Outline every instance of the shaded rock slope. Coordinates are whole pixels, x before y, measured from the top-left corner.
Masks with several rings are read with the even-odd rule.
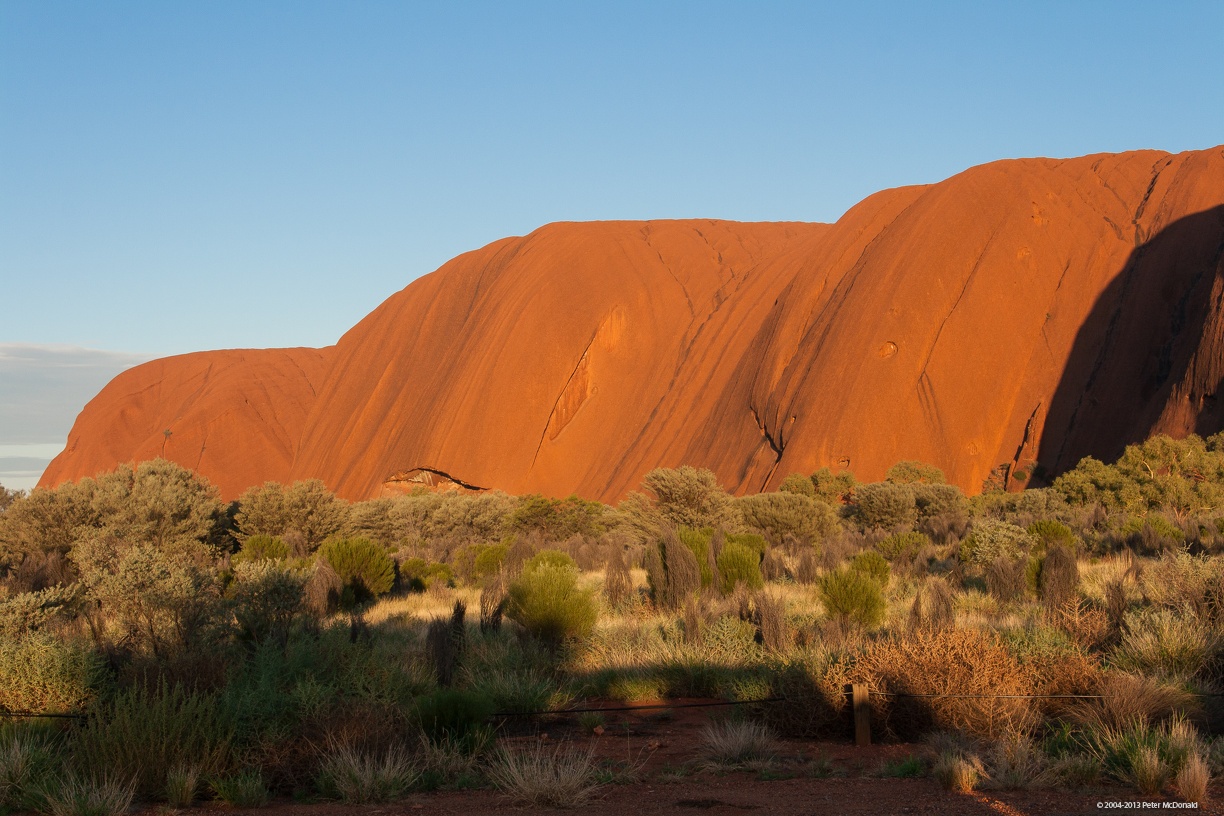
[[[117,376],[83,411],[41,484],[46,487],[163,453],[215,481],[228,498],[261,481],[320,478],[344,497],[359,499],[436,483],[616,500],[654,466],[705,465],[736,493],[773,489],[787,473],[841,466],[872,480],[901,458],[932,462],[970,492],[991,480],[1014,488],[1068,468],[1086,454],[1107,458],[1152,433],[1211,433],[1224,427],[1224,310],[1224,147],[1173,155],[1157,151],[993,162],[932,185],[887,190],[865,199],[834,224],[681,221],[558,223],[460,256],[391,297],[329,348],[206,352],[150,362]]]

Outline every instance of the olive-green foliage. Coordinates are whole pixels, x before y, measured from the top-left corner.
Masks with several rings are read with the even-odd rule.
[[[873,550],[865,550],[854,557],[850,563],[850,568],[871,578],[883,587],[887,586],[891,572],[889,563],[881,554]]]
[[[1001,555],[985,565],[984,578],[989,594],[1001,602],[1007,603],[1022,600],[1030,583],[1029,565],[1033,561],[1025,557],[1013,557]]]
[[[0,725],[0,814],[15,811],[37,811],[44,803],[44,790],[52,780],[55,769],[62,761],[54,733],[43,724],[34,723],[9,722]]]
[[[917,518],[915,492],[910,485],[884,482],[857,486],[853,493],[854,513],[859,525],[864,529],[880,528],[887,529],[898,527],[912,527]]]
[[[1014,559],[1031,550],[1035,542],[1034,538],[1023,529],[1007,522],[990,519],[980,519],[975,522],[969,535],[961,544],[959,551],[960,558],[963,562],[979,565],[987,565],[1002,557]]]
[[[828,466],[818,470],[811,475],[810,479],[815,489],[815,496],[835,506],[847,500],[859,483],[850,471],[844,470],[834,473]]]
[[[1148,562],[1142,573],[1140,584],[1144,596],[1153,605],[1224,629],[1224,559],[1202,555],[1194,556],[1184,551],[1167,554],[1156,562]]]
[[[701,581],[701,587],[711,586],[715,577],[710,564],[710,549],[714,531],[709,528],[699,530],[682,526],[677,529],[677,535],[679,539],[693,554],[700,569]]]
[[[216,777],[211,780],[210,785],[217,799],[231,807],[247,809],[263,807],[270,800],[270,794],[261,771],[256,768],[246,768],[235,773]]]
[[[584,500],[575,495],[562,499],[553,499],[537,494],[520,497],[518,505],[508,519],[510,528],[520,532],[537,531],[548,540],[562,541],[576,535],[597,538],[607,530],[604,519],[605,507],[601,502]]]
[[[25,491],[6,488],[0,483],[0,516],[17,500],[25,496]]]
[[[176,766],[197,765],[207,776],[229,769],[234,759],[232,752],[235,732],[234,720],[215,695],[189,692],[178,686],[161,685],[151,689],[138,685],[121,692],[80,730],[73,741],[74,763],[78,768],[99,778],[135,780],[137,793],[144,797],[160,797],[165,789],[167,773]]]
[[[454,581],[454,576],[450,567],[446,564],[438,562],[431,562],[419,557],[413,557],[400,562],[399,569],[402,583],[408,589],[414,591],[425,591],[436,583],[443,585],[452,585]]]
[[[792,473],[785,478],[779,485],[778,492],[791,493],[811,497],[816,497],[816,488],[811,478],[800,473]]]
[[[1120,536],[1128,542],[1132,548],[1149,555],[1158,554],[1176,549],[1186,539],[1183,531],[1158,514],[1150,514],[1145,516],[1128,516],[1119,531]]]
[[[685,466],[676,469],[658,468],[648,473],[643,479],[642,486],[653,498],[653,508],[662,520],[676,526],[686,526],[698,529],[705,527],[731,529],[739,525],[740,519],[734,500],[718,483],[713,471]]]
[[[344,533],[351,537],[366,538],[388,549],[394,549],[400,542],[399,533],[391,513],[395,505],[395,500],[391,498],[380,498],[351,504],[348,508],[348,520]]]
[[[701,589],[702,567],[692,550],[683,544],[674,528],[666,527],[660,540],[647,546],[644,560],[651,597],[657,608],[668,610],[678,610],[697,592]]]
[[[80,584],[74,584],[68,587],[58,586],[34,592],[22,592],[4,600],[0,600],[0,638],[19,638],[30,632],[37,631],[50,625],[71,619],[78,611],[82,597]]]
[[[501,540],[508,530],[510,517],[517,505],[517,499],[500,491],[488,491],[474,494],[454,492],[417,494],[396,498],[390,512],[390,517],[395,526],[397,542],[417,542],[458,547],[468,544]]]
[[[747,526],[759,531],[773,544],[779,544],[789,539],[804,544],[816,542],[833,532],[838,526],[838,515],[827,502],[795,492],[778,492],[746,496],[738,500],[738,505]]]
[[[1101,504],[1108,508],[1140,513],[1152,510],[1166,510],[1182,515],[1219,507],[1224,499],[1224,435],[1218,434],[1205,440],[1193,434],[1179,441],[1162,435],[1154,436],[1142,443],[1128,446],[1120,458],[1110,466],[1088,456],[1073,469],[1055,480],[1054,487],[1073,504]]]
[[[888,482],[903,484],[915,484],[919,483],[932,484],[943,484],[946,480],[943,472],[935,466],[912,460],[905,460],[897,463],[887,470],[885,478]]]
[[[886,602],[881,584],[865,573],[845,566],[825,575],[819,585],[820,596],[827,614],[835,618],[854,623],[869,629],[877,626],[883,621],[886,609]]]
[[[215,488],[202,478],[176,464],[160,459],[136,466],[122,465],[113,472],[50,490],[37,489],[27,497],[14,502],[0,517],[0,568],[11,567],[30,555],[52,553],[67,554],[80,537],[104,535],[145,544],[180,560],[203,566],[214,561],[225,534],[223,509]]]
[[[764,583],[760,568],[761,557],[758,551],[741,543],[728,540],[717,557],[717,564],[721,579],[721,589],[724,594],[731,594],[739,584],[753,590],[762,588]]]
[[[1112,663],[1123,669],[1161,677],[1177,682],[1185,682],[1191,679],[1217,673],[1224,645],[1220,631],[1192,617],[1183,616],[1169,609],[1149,609],[1127,613],[1122,640],[1111,657]]]
[[[724,536],[725,543],[742,545],[756,552],[759,557],[763,557],[768,548],[767,542],[762,536],[752,533],[729,533]]]
[[[1036,547],[1042,552],[1054,546],[1061,546],[1074,552],[1076,541],[1075,536],[1070,527],[1056,520],[1045,518],[1040,518],[1030,524],[1025,530],[1033,537]]]
[[[289,547],[282,539],[264,534],[256,534],[248,538],[231,558],[231,565],[235,567],[244,562],[254,562],[262,560],[286,560],[290,555]]]
[[[87,710],[107,688],[108,680],[104,662],[99,654],[83,644],[58,638],[47,632],[35,631],[16,637],[0,637],[0,710],[45,713],[77,713]]]
[[[381,547],[366,539],[348,539],[336,538],[325,541],[319,550],[320,557],[325,558],[341,579],[344,585],[343,595],[351,595],[352,603],[362,603],[384,594],[391,589],[395,578],[394,562]]]
[[[1077,594],[1079,582],[1078,564],[1072,550],[1060,543],[1050,546],[1045,557],[1041,562],[1039,582],[1040,595],[1047,608],[1056,609],[1074,600]]]
[[[476,748],[485,735],[487,719],[495,713],[492,701],[489,697],[475,692],[452,689],[440,689],[416,700],[415,709],[416,718],[426,737],[434,744],[457,743],[469,749]]]
[[[13,501],[6,511],[0,515],[0,569],[15,567],[25,557],[40,553],[56,553],[65,554],[71,549],[80,529],[99,526],[98,517],[92,506],[93,479],[84,479],[77,483],[68,483],[54,490],[36,489],[26,496]]]
[[[135,469],[122,465],[112,473],[97,478],[92,503],[104,528],[118,537],[149,544],[173,556],[190,558],[200,563],[215,557],[223,509],[217,489],[202,477],[173,462],[160,459],[141,463]]]
[[[113,620],[129,645],[158,657],[194,652],[224,636],[221,588],[215,569],[201,568],[189,560],[182,560],[149,544],[131,544],[104,533],[79,540],[70,554],[78,566],[88,599]]]
[[[334,496],[320,480],[297,481],[289,487],[273,482],[250,488],[239,498],[240,509],[235,516],[240,538],[263,534],[295,541],[298,549],[293,555],[302,556],[315,552],[326,539],[343,532],[348,520],[348,510],[346,504]]]
[[[931,544],[930,538],[922,532],[911,531],[891,535],[880,541],[875,545],[878,552],[888,561],[910,561]]]
[[[287,642],[294,621],[304,610],[304,588],[309,575],[306,571],[289,569],[269,559],[240,563],[235,569],[233,582],[228,591],[234,602],[234,613],[240,636],[245,640],[255,642],[269,641],[281,644]]]
[[[510,547],[507,543],[501,543],[484,546],[474,560],[474,577],[478,580],[494,575],[500,570]]]
[[[509,585],[507,615],[534,636],[551,643],[585,637],[594,626],[597,615],[597,605],[593,590],[578,587],[579,570],[571,558],[561,552],[545,550],[527,560],[518,578]]]

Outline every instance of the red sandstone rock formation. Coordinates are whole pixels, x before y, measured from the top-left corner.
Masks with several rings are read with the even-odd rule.
[[[871,480],[900,458],[930,461],[971,492],[992,476],[1016,487],[1035,473],[1062,471],[1089,453],[1107,457],[1152,432],[1211,432],[1224,428],[1224,411],[1214,396],[1224,372],[1224,148],[1173,155],[1150,151],[1072,159],[1003,161],[976,167],[939,184],[885,191],[866,199],[833,225],[676,221],[557,224],[462,255],[388,299],[330,349],[200,354],[150,363],[119,376],[81,413],[65,451],[42,477],[46,486],[159,453],[164,426],[173,431],[165,453],[219,483],[227,497],[265,479],[319,478],[354,500],[447,478],[465,486],[616,500],[654,466],[706,465],[738,493],[774,488],[787,473],[842,465]],[[232,373],[198,388],[206,362]]]
[[[128,370],[115,377],[82,411],[69,435],[66,448],[47,468],[39,485],[49,486],[114,469],[118,463],[143,461],[163,456],[206,475],[230,500],[251,485],[269,480],[290,481],[292,461],[305,418],[313,402],[318,383],[323,379],[331,349],[292,349],[206,351],[155,360]]]

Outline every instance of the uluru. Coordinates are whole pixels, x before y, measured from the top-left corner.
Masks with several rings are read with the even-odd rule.
[[[160,455],[203,473],[228,499],[265,480],[320,479],[340,495],[356,501],[425,483],[616,500],[656,466],[706,466],[737,494],[774,489],[788,473],[844,468],[869,481],[905,458],[934,463],[965,490],[1039,483],[1089,455],[1105,459],[1156,432],[1178,436],[1224,430],[1220,390],[1224,362],[1224,147],[1173,154],[1156,151],[1000,161],[975,167],[937,184],[889,189],[866,198],[833,224],[683,220],[558,223],[463,254],[397,292],[328,348],[208,351],[157,360],[119,374],[85,407],[39,485],[48,487]]]

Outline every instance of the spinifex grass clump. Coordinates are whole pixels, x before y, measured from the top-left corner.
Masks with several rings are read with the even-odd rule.
[[[712,768],[722,770],[747,767],[770,760],[775,756],[777,749],[777,737],[765,726],[746,720],[724,720],[720,722],[712,722],[703,727],[701,734],[701,755],[705,763]]]
[[[362,753],[350,746],[335,746],[325,756],[321,764],[318,786],[322,792],[349,804],[362,804],[392,801],[407,793],[420,776],[420,771],[408,753],[402,749],[392,748],[380,755]]]
[[[40,809],[52,816],[120,816],[129,810],[134,796],[134,785],[107,778],[84,777],[69,775],[46,787],[42,795],[44,803]]]
[[[599,786],[597,776],[598,769],[592,747],[584,752],[567,743],[551,748],[541,741],[530,747],[516,750],[503,748],[498,751],[488,769],[489,780],[499,789],[520,803],[549,807],[575,807],[585,803]]]

